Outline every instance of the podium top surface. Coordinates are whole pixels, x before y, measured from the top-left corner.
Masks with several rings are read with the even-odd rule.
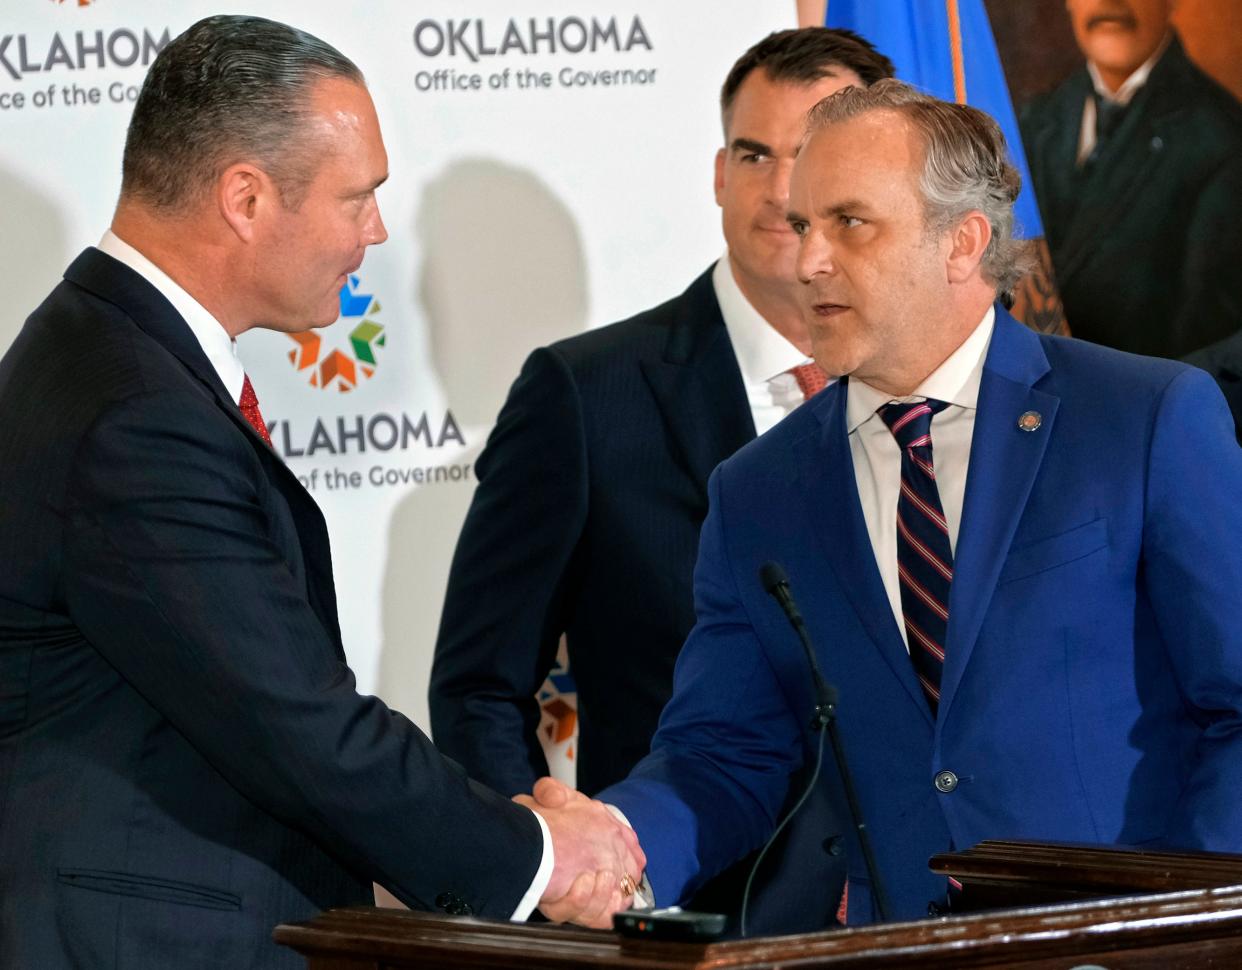
[[[612,933],[555,926],[499,923],[414,912],[366,908],[333,910],[305,923],[281,925],[274,933],[275,940],[305,953],[311,968],[535,968],[632,968],[638,970],[765,970],[772,968],[902,968],[1063,967],[1108,957],[1110,967],[1242,966],[1242,889],[1242,885],[845,929],[807,935],[705,943],[671,943],[624,939]]]

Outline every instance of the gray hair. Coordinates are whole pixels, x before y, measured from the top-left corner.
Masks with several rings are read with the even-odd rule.
[[[874,110],[890,109],[906,117],[920,136],[924,147],[924,165],[919,180],[927,226],[932,232],[944,232],[971,211],[979,211],[988,219],[992,234],[980,264],[983,275],[1003,296],[1011,293],[1017,281],[1030,271],[1034,263],[1028,242],[1013,238],[1014,220],[1013,206],[1021,185],[1020,175],[1008,156],[1004,135],[995,119],[970,105],[941,101],[897,80],[883,79],[866,88],[848,87],[824,99],[809,111],[807,134]]]
[[[336,77],[364,84],[363,75],[352,61],[318,38],[284,24],[257,17],[219,15],[200,20],[164,48],[152,63],[136,102],[127,135],[123,159],[122,197],[136,199],[154,208],[176,211],[203,197],[224,169],[242,159],[256,162],[274,179],[285,207],[297,209],[319,163],[308,130],[310,91],[316,81]]]

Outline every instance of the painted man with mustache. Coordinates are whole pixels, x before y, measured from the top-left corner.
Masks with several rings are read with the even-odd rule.
[[[1074,35],[1088,62],[1057,89],[1033,102],[1022,117],[1023,137],[1067,318],[1075,336],[1136,353],[1178,358],[1234,334],[1242,324],[1242,277],[1235,270],[1242,261],[1242,108],[1233,97],[1189,60],[1169,19],[1177,0],[1066,0]]]

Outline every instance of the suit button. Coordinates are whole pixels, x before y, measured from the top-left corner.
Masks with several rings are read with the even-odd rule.
[[[823,844],[823,848],[826,853],[833,856],[840,856],[843,851],[842,840],[838,835],[824,840]]]
[[[955,790],[958,784],[958,778],[953,771],[943,770],[935,775],[934,784],[937,790],[943,793],[949,793]]]
[[[450,915],[457,915],[468,916],[473,914],[473,909],[466,901],[454,892],[442,892],[435,898],[435,906],[442,911]]]

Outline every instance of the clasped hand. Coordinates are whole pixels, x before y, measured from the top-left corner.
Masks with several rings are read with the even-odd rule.
[[[646,865],[646,858],[632,829],[619,820],[603,803],[593,800],[548,776],[537,781],[532,795],[514,795],[514,801],[537,812],[545,821],[551,834],[554,857],[553,874],[538,907],[553,922],[569,921],[588,927],[609,928],[613,914],[629,907]]]

